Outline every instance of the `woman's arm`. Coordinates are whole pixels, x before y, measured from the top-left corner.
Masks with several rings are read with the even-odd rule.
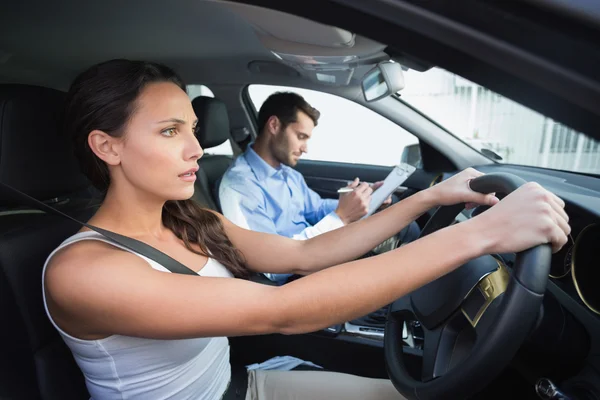
[[[57,254],[49,266],[45,279],[49,307],[55,321],[69,333],[81,338],[97,338],[115,334],[162,339],[278,333],[287,334],[309,332],[358,317],[379,308],[458,267],[470,259],[491,252],[516,252],[544,243],[552,242],[555,252],[562,247],[570,230],[562,201],[535,184],[527,184],[486,212],[470,220],[448,227],[388,253],[332,267],[280,287],[259,284],[238,279],[198,277],[161,272],[151,269],[144,260],[130,253],[118,251],[103,243],[77,243]],[[256,254],[264,249],[254,249],[249,256],[259,258]]]
[[[334,265],[356,259],[397,233],[428,210],[436,206],[462,203],[495,204],[498,200],[495,196],[478,193],[470,190],[467,182],[484,174],[470,168],[431,188],[422,191],[386,209],[367,218],[307,240],[300,242],[274,235],[261,234],[239,228],[222,217],[226,233],[233,243],[245,256],[249,268],[257,272],[276,273],[292,273],[306,275]]]
[[[249,231],[239,227],[222,217],[226,233],[234,245],[244,254],[249,268],[255,272],[309,274],[331,266],[356,259],[387,239],[393,236],[429,209],[437,205],[430,190],[424,190],[370,217],[304,241],[299,241],[280,236]]]
[[[47,299],[51,313],[56,323],[69,334],[82,339],[99,339],[114,334],[159,339],[177,339],[199,337],[253,335],[273,333],[293,334],[313,331],[358,317],[383,306],[460,265],[470,258],[483,253],[482,237],[474,234],[474,227],[464,223],[435,233],[423,239],[383,255],[332,267],[281,287],[275,287],[238,279],[199,277],[166,273],[154,270],[142,259],[135,255],[116,250],[103,243],[81,242],[54,257],[46,275]]]

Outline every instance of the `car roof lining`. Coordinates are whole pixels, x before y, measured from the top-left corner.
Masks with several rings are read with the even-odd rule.
[[[37,0],[7,3],[0,14],[0,82],[33,84],[66,90],[77,73],[93,64],[113,58],[141,59],[165,63],[178,71],[187,83],[227,83],[243,85],[254,82],[273,84],[304,86],[310,82],[298,74],[283,73],[274,69],[251,71],[248,64],[254,61],[278,63],[277,59],[265,45],[290,54],[337,55],[381,53],[386,46],[343,30],[287,14],[288,33],[279,25],[267,21],[278,11],[253,7],[252,23],[243,18],[244,13],[227,3],[210,0],[180,0],[167,6],[163,0],[148,0],[143,3],[108,0],[100,2],[83,2],[75,0],[64,0],[56,3]],[[352,36],[351,42],[343,45],[336,44],[337,38],[346,39]],[[306,30],[316,30],[321,35],[307,35]],[[267,34],[258,24],[276,35]],[[294,41],[294,30],[298,31],[298,40]]]
[[[148,0],[143,3],[108,0],[100,2],[23,0],[5,4],[0,15],[0,82],[36,84],[65,90],[78,72],[95,63],[118,57],[134,58],[163,62],[175,68],[188,83],[219,84],[229,83],[238,87],[253,83],[308,87],[330,92],[339,90],[325,85],[314,86],[305,78],[287,73],[252,73],[247,65],[253,61],[277,61],[272,53],[266,49],[250,24],[217,1],[181,0],[168,4],[161,0]],[[505,65],[498,65],[475,54],[465,41],[448,44],[449,34],[439,38],[443,13],[450,7],[455,18],[471,18],[481,26],[502,34],[506,27],[496,16],[508,14],[511,10],[494,8],[491,2],[438,3],[398,2],[392,6],[403,8],[404,17],[391,24],[385,21],[391,15],[375,15],[376,6],[383,6],[383,2],[375,2],[362,12],[348,5],[366,7],[364,3],[350,0],[320,1],[320,7],[310,7],[306,4],[264,0],[247,2],[282,10],[325,24],[338,24],[341,28],[390,45],[390,53],[415,56],[431,65],[438,65],[596,138],[600,138],[600,101],[589,101],[600,97],[600,81],[594,69],[579,60],[553,59],[551,52],[546,51],[547,65],[513,65],[516,59],[505,58]],[[581,43],[587,32],[580,30],[574,38],[560,32],[561,27],[554,28],[545,15],[530,25],[541,33],[549,32],[565,40],[555,50],[568,50],[570,43]],[[531,34],[526,37],[518,37],[519,43],[504,42],[510,46],[530,46],[529,50],[543,50],[542,36]],[[584,44],[589,51],[581,53],[583,58],[600,57],[597,41],[590,40]],[[415,26],[414,14],[408,13],[420,6],[431,8],[420,14],[435,16]],[[546,86],[540,83],[540,76],[552,71],[553,66],[557,72]],[[467,32],[469,20],[454,24],[456,34]],[[476,6],[486,7],[475,16],[466,9]],[[525,24],[531,16],[526,15],[514,20]]]
[[[244,0],[244,2],[279,9],[325,23],[338,23],[344,28],[389,44],[388,52],[417,58],[457,74],[598,140],[600,136],[600,75],[596,66],[600,60],[600,47],[596,39],[600,26],[584,26],[571,16],[553,14],[550,10],[516,2],[499,2],[492,0],[476,0],[424,2],[415,0],[365,2],[358,0],[340,0],[320,1],[320,7],[309,7],[303,3],[272,0]]]
[[[76,74],[91,65],[113,58],[141,59],[162,62],[182,70],[185,80],[191,83],[201,83],[207,81],[226,81],[232,77],[248,75],[247,64],[249,60],[274,58],[260,42],[250,26],[220,4],[208,1],[188,0],[179,0],[176,7],[159,0],[147,0],[140,8],[140,3],[109,0],[98,2],[85,2],[69,0],[54,3],[35,0],[7,3],[0,14],[0,61],[0,76],[4,82],[10,80],[26,83],[42,84],[65,89]]]

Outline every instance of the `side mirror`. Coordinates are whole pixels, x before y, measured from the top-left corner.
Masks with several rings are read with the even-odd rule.
[[[409,145],[404,148],[401,158],[401,163],[405,163],[418,168],[422,167],[420,147],[418,143],[416,144]]]
[[[386,61],[379,64],[367,73],[362,79],[361,86],[366,102],[372,102],[393,94],[399,91],[405,87],[403,73],[401,65],[397,63],[389,61]]]
[[[481,153],[494,160],[500,161],[504,159],[503,158],[495,152],[489,149],[483,148],[479,151],[481,151]]]

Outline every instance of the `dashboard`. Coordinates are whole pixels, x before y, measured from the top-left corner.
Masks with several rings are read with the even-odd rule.
[[[565,210],[569,216],[569,221],[572,231],[568,238],[568,242],[560,251],[553,255],[549,277],[551,282],[557,286],[560,290],[577,302],[579,306],[600,323],[600,177],[585,175],[562,171],[514,165],[500,164],[477,166],[475,168],[485,173],[508,173],[516,175],[527,181],[537,182],[563,199],[566,203]],[[484,212],[487,207],[480,207],[474,210],[464,212],[457,217],[457,222],[474,216],[479,213]],[[429,186],[432,186],[452,176],[454,172],[435,175]],[[509,265],[511,261],[510,255],[504,255]]]
[[[477,168],[485,173],[496,172],[505,172],[514,174],[528,181],[533,181],[537,182],[563,199],[566,203],[565,210],[569,216],[569,221],[572,231],[567,244],[558,252],[553,255],[550,274],[551,281],[572,298],[600,323],[600,187],[600,178],[567,172],[508,165],[497,165]]]
[[[600,245],[600,222],[589,222],[580,218],[571,223],[573,227],[572,237],[567,245],[553,256],[551,273],[550,277],[560,288],[574,297],[596,316],[600,316],[600,277],[599,273]]]
[[[563,199],[572,231],[567,243],[561,250],[552,256],[550,274],[542,312],[537,325],[522,353],[527,353],[526,368],[527,374],[537,378],[552,377],[563,385],[582,385],[593,388],[593,393],[600,393],[600,177],[529,167],[502,164],[474,167],[485,173],[510,173],[529,181],[537,182]],[[468,218],[486,210],[480,208],[464,214],[461,218]],[[507,265],[511,266],[515,254],[503,255]],[[444,174],[439,180],[444,180],[454,174]]]

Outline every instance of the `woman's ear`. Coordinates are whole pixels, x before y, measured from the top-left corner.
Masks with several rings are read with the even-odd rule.
[[[88,136],[88,144],[90,148],[95,155],[109,165],[115,166],[120,164],[120,142],[119,138],[115,138],[100,130],[93,130]]]

